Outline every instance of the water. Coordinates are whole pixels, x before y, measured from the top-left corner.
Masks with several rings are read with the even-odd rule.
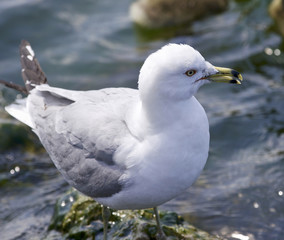
[[[0,4],[0,77],[21,84],[19,57],[17,46],[22,38],[30,41],[49,80],[53,86],[82,90],[110,87],[136,87],[139,69],[147,55],[168,42],[185,43],[190,44],[199,50],[207,60],[218,66],[233,67],[241,72],[245,80],[243,85],[237,86],[222,84],[212,84],[202,87],[197,96],[205,108],[209,118],[211,131],[211,141],[210,156],[204,171],[198,180],[188,191],[162,206],[163,209],[178,211],[190,222],[203,229],[230,239],[282,239],[284,231],[284,120],[283,108],[284,96],[283,42],[267,12],[268,1],[255,0],[249,1],[230,1],[229,10],[221,14],[195,22],[186,31],[187,35],[179,32],[178,36],[173,35],[174,31],[145,36],[134,27],[128,18],[128,7],[132,0],[110,1],[63,1],[24,0],[10,1],[2,0]],[[22,139],[28,131],[22,133],[22,138],[17,136],[18,130],[14,130],[12,139],[19,140],[15,147],[4,148],[0,146],[0,239],[39,239],[45,236],[55,200],[69,188],[52,164],[44,151],[37,147],[35,151],[25,150],[32,147],[34,138],[31,134],[25,148],[19,147]],[[16,121],[8,117],[2,108],[16,97],[16,92],[0,87],[0,123],[15,126]],[[2,128],[1,137],[11,137],[11,132],[5,133]]]

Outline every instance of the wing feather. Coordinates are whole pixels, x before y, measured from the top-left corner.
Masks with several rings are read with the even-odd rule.
[[[99,91],[79,92],[65,90],[63,91],[53,91],[54,88],[45,87],[40,90],[36,88],[29,96],[29,111],[35,124],[35,130],[54,163],[65,178],[70,184],[84,193],[92,197],[107,197],[119,192],[124,185],[119,181],[126,168],[115,161],[115,153],[119,148],[124,137],[131,136],[128,129],[123,120],[127,106],[136,99],[137,92],[135,90],[117,89],[112,89]],[[71,99],[67,97],[71,95]]]

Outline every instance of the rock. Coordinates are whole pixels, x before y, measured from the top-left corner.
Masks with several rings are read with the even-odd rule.
[[[102,206],[94,201],[94,200],[79,193],[75,190],[73,190],[59,199],[56,204],[54,213],[49,228],[49,233],[45,239],[58,239],[58,232],[56,235],[55,231],[62,233],[61,239],[102,239],[103,235],[103,226],[101,214],[102,210]],[[118,240],[129,239],[138,240],[146,240],[155,239],[157,231],[155,219],[152,210],[146,209],[148,210],[122,211],[117,211],[111,210],[112,214],[109,221],[108,235],[109,239]],[[163,229],[169,240],[170,239],[192,239],[215,240],[220,238],[212,236],[205,232],[196,228],[184,221],[182,217],[173,212],[168,212],[162,211],[160,214]]]
[[[195,20],[212,14],[222,12],[227,8],[228,4],[228,0],[181,0],[177,1],[173,0],[138,0],[131,5],[130,10],[130,16],[133,21],[137,24],[150,29],[177,26],[182,24],[191,22]]]
[[[284,4],[282,0],[273,0],[269,6],[269,8],[268,10],[271,17],[273,18],[277,25],[277,27],[283,37],[284,35],[284,8],[283,4]]]

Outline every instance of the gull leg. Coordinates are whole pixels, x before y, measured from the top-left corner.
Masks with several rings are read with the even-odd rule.
[[[104,231],[103,236],[103,240],[107,240],[108,224],[109,219],[111,214],[109,209],[107,208],[109,207],[103,206],[102,210],[103,226],[104,230],[103,228]]]
[[[158,208],[156,207],[152,208],[154,209],[155,217],[156,217],[157,229],[157,238],[161,240],[166,240],[167,238],[165,234],[162,229],[159,215],[158,210]]]

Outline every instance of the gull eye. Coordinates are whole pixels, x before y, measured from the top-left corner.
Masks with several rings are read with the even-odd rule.
[[[194,75],[195,73],[196,75],[196,70],[192,70],[194,69],[190,70],[189,70],[185,72],[186,75],[190,77]]]

